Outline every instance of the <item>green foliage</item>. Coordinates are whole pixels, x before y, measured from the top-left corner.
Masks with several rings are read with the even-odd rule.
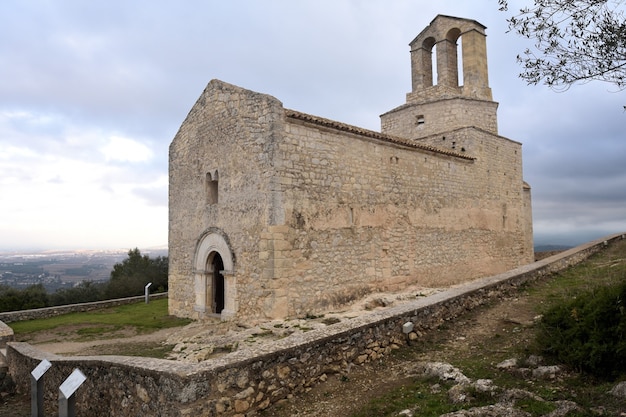
[[[520,9],[519,14],[508,19],[509,30],[534,41],[534,48],[525,50],[523,55],[517,56],[524,69],[520,76],[530,84],[537,84],[541,81],[552,88],[567,88],[574,83],[598,80],[610,83],[621,89],[626,88],[626,20],[624,14],[624,5],[622,1],[613,2],[605,0],[534,0],[533,6]],[[498,0],[501,10],[507,10],[508,0]]]
[[[558,360],[575,368],[599,377],[615,377],[626,371],[626,274],[619,283],[603,287],[598,287],[579,294],[569,301],[557,302],[546,311],[541,322],[541,330],[537,337],[537,342],[544,352],[555,356]]]
[[[453,404],[449,401],[448,392],[452,385],[448,382],[443,382],[433,378],[417,378],[405,381],[403,385],[391,389],[372,398],[350,417],[381,417],[386,416],[393,417],[398,416],[399,410],[410,409],[417,415],[425,417],[435,417],[465,408],[466,404]],[[490,394],[468,389],[468,394],[471,398],[472,406],[479,407],[493,403],[493,399]],[[439,385],[439,389],[432,389],[435,384]]]
[[[47,318],[15,322],[10,325],[21,341],[30,333],[59,328],[64,326],[75,327],[81,324],[80,334],[85,337],[90,336],[95,339],[102,339],[107,337],[106,333],[118,331],[126,327],[133,327],[139,332],[150,332],[165,328],[181,326],[190,322],[189,320],[176,318],[168,315],[167,299],[158,299],[146,304],[142,302],[106,309],[88,312],[73,313]]]
[[[542,416],[547,415],[555,410],[555,405],[549,402],[543,401],[533,398],[523,398],[516,401],[516,406],[533,416]]]
[[[121,263],[115,264],[114,266],[106,293],[107,298],[115,298],[139,295],[143,294],[145,286],[151,282],[150,291],[166,291],[168,286],[168,258],[159,256],[153,259],[146,255],[141,255],[140,250],[136,248],[128,251],[128,258]]]
[[[3,285],[0,286],[0,312],[40,308],[48,306],[48,295],[42,284],[39,284],[30,286],[23,290],[20,290]]]
[[[49,295],[50,304],[54,306],[90,302],[94,302],[103,300],[107,283],[97,283],[89,281],[83,281],[73,288],[69,288],[60,289]]]
[[[158,257],[153,259],[146,255],[142,255],[136,247],[128,252],[128,258],[122,262],[114,265],[110,281],[105,283],[99,283],[88,281],[84,281],[72,288],[63,288],[49,295],[42,284],[33,285],[22,290],[0,284],[0,312],[14,311],[96,301],[142,295],[146,284],[151,282],[150,292],[163,292],[168,290],[168,257]]]

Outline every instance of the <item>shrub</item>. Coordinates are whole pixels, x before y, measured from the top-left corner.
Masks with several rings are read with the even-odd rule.
[[[540,347],[546,354],[554,356],[563,363],[596,376],[612,378],[626,372],[626,277],[622,277],[621,282],[609,286],[599,287],[576,296],[572,300],[559,302],[551,307],[544,313],[537,339]]]
[[[48,295],[42,284],[36,284],[23,289],[16,289],[3,285],[0,286],[0,312],[30,309],[46,307],[48,304]]]
[[[106,283],[100,283],[88,281],[83,281],[74,287],[60,289],[49,295],[49,301],[52,306],[100,301],[104,299],[104,292],[106,288]]]
[[[147,255],[142,255],[138,248],[128,251],[128,257],[123,262],[115,264],[111,273],[111,277],[105,292],[106,298],[116,298],[140,295],[144,294],[145,285],[151,281],[152,285],[150,288],[151,292],[162,291],[167,291],[168,283],[168,257],[163,257],[151,258]]]

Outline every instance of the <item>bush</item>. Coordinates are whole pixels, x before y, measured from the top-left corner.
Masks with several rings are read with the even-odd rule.
[[[105,299],[104,294],[107,283],[99,283],[88,281],[83,281],[74,287],[60,289],[49,295],[50,306],[53,306],[100,301]]]
[[[99,283],[84,281],[71,288],[60,289],[49,295],[42,284],[32,285],[21,290],[0,284],[0,312],[15,311],[78,303],[98,301],[109,299],[143,295],[145,286],[149,282],[151,282],[150,292],[165,292],[168,288],[168,257],[159,256],[153,259],[146,255],[142,255],[137,248],[128,251],[128,258],[122,262],[115,264],[109,282]]]
[[[140,295],[144,294],[145,285],[151,281],[152,285],[150,288],[151,292],[159,291],[160,292],[167,291],[168,285],[168,258],[159,256],[153,259],[146,255],[142,255],[138,248],[128,251],[128,258],[122,262],[114,265],[110,280],[106,289],[105,294],[107,298],[116,298]]]
[[[4,285],[0,286],[0,312],[22,310],[40,308],[48,306],[48,295],[42,284],[37,284],[28,287],[22,290],[9,287]]]
[[[560,361],[579,370],[596,376],[612,378],[626,372],[626,277],[623,277],[620,283],[610,286],[600,287],[578,295],[572,300],[558,303],[547,310],[542,318],[540,331],[537,340],[541,349],[547,354],[555,357]]]

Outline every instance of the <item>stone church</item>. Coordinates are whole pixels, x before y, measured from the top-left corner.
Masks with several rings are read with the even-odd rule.
[[[381,115],[381,132],[366,129],[284,108],[278,99],[216,80],[210,82],[190,111],[169,147],[169,312],[174,315],[195,318],[280,318],[302,316],[339,308],[374,291],[397,290],[412,284],[441,287],[499,273],[533,261],[533,247],[530,188],[522,178],[522,144],[497,134],[497,108],[488,81],[485,26],[473,20],[439,15],[410,44],[412,91],[406,95],[406,103]]]

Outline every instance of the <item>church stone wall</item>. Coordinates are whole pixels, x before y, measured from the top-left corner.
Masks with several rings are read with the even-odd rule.
[[[499,136],[487,134],[479,129],[469,128],[463,128],[422,138],[416,142],[439,147],[459,150],[473,154],[482,168],[474,179],[483,187],[484,198],[492,200],[501,200],[502,210],[500,218],[510,228],[514,228],[518,236],[515,250],[519,250],[518,256],[521,263],[532,262],[534,256],[533,243],[532,208],[530,187],[523,179],[522,154],[522,145],[518,142]]]
[[[467,129],[458,133],[456,148],[466,147],[468,156],[474,152],[482,158],[473,160],[378,142],[359,135],[351,135],[298,121],[285,123],[286,136],[277,148],[284,163],[280,174],[283,178],[286,227],[283,234],[283,249],[277,256],[289,272],[282,278],[280,286],[286,290],[289,314],[301,315],[344,304],[374,290],[397,289],[405,285],[443,286],[503,271],[533,261],[523,244],[527,240],[520,227],[523,223],[520,144],[503,138],[487,136],[480,140]],[[497,154],[498,162],[485,160],[483,154]]]
[[[236,287],[231,289],[236,295],[238,287],[244,288],[248,298],[255,299],[263,296],[263,289],[258,284],[264,267],[258,258],[259,241],[268,224],[274,221],[276,211],[272,191],[272,169],[274,148],[283,118],[282,104],[273,97],[245,90],[220,82],[211,82],[189,114],[170,146],[169,223],[170,313],[198,318],[211,311],[199,311],[194,280],[199,271],[194,270],[194,258],[201,236],[207,232],[214,231],[226,237],[235,257],[237,275],[232,278]],[[210,182],[217,180],[217,196],[211,195]]]
[[[472,126],[482,129],[494,134],[498,133],[496,111],[499,103],[462,98],[453,98],[436,100],[433,96],[433,100],[418,104],[406,104],[381,115],[381,131],[386,134],[412,139],[420,138],[441,132],[453,130],[463,127]],[[435,87],[431,87],[432,92],[441,92]]]
[[[407,103],[381,116],[382,129],[380,133],[285,109],[277,99],[213,79],[185,119],[170,148],[170,313],[199,319],[214,314],[225,318],[277,318],[315,314],[330,308],[338,308],[373,291],[397,289],[407,285],[445,286],[504,271],[533,261],[530,188],[523,182],[521,144],[497,135],[497,103],[492,101],[487,76],[484,26],[471,20],[439,16],[411,43],[415,90],[407,95]],[[438,85],[428,85],[429,55],[434,44],[446,55],[436,63],[447,74]],[[456,43],[461,36],[463,43],[463,61],[471,82],[458,86]]]

